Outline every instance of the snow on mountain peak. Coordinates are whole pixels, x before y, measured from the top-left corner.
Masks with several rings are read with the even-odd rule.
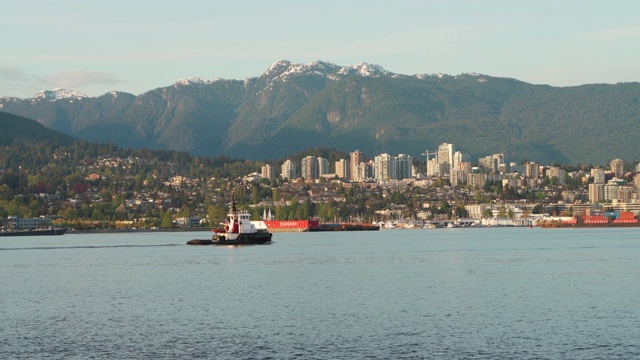
[[[281,80],[285,81],[292,76],[304,74],[312,74],[326,77],[332,80],[336,80],[347,74],[355,73],[361,76],[372,77],[376,77],[384,75],[395,75],[387,71],[380,66],[369,64],[363,62],[358,64],[345,66],[341,67],[331,62],[317,60],[306,64],[294,64],[287,60],[278,60],[270,66],[268,70],[263,75],[271,78],[271,80]]]
[[[346,66],[345,66],[340,69],[339,74],[346,74],[351,73],[355,71],[362,76],[373,77],[377,77],[381,75],[388,75],[391,73],[378,65],[370,64],[363,62],[360,63]]]
[[[63,99],[69,99],[69,98],[73,99],[88,98],[89,96],[74,90],[70,90],[66,89],[57,88],[53,90],[44,90],[37,93],[32,99],[47,100],[51,100],[51,101]]]
[[[286,70],[291,64],[291,62],[287,60],[279,60],[275,62],[274,62],[263,75],[268,76],[281,71]]]
[[[210,80],[199,77],[191,77],[184,79],[185,78],[179,79],[174,83],[175,86],[184,85],[193,85],[191,84],[200,85],[205,85],[213,83],[216,80]]]

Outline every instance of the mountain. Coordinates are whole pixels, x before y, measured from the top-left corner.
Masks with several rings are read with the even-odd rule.
[[[44,126],[32,120],[4,112],[0,112],[0,137],[0,146],[14,146],[18,141],[27,140],[38,142],[47,141],[59,145],[71,145],[75,140],[73,137],[59,133]]]
[[[453,143],[457,149],[470,154],[472,159],[503,151],[510,161],[535,160],[545,163],[586,163],[603,164],[618,157],[628,161],[637,160],[639,152],[640,83],[582,85],[573,87],[557,87],[530,84],[513,79],[471,73],[454,76],[439,74],[402,75],[390,72],[379,66],[365,63],[343,66],[320,60],[303,65],[281,60],[274,63],[261,76],[240,80],[190,78],[178,80],[172,85],[152,90],[137,96],[121,92],[111,92],[98,97],[88,97],[79,93],[58,89],[52,92],[44,92],[30,99],[0,98],[0,110],[31,118],[52,129],[89,141],[114,143],[122,147],[183,150],[195,155],[214,156],[218,154],[261,160],[284,157],[310,147],[330,147],[343,151],[361,150],[372,156],[382,153],[419,155],[426,149],[434,150],[441,142]]]

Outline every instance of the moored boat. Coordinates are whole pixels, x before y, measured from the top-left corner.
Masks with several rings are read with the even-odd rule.
[[[44,236],[59,235],[63,235],[67,232],[67,228],[49,228],[45,229],[40,229],[18,230],[0,230],[0,236]]]

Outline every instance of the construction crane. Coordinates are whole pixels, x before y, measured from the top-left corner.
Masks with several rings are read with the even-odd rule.
[[[429,150],[426,150],[420,155],[425,156],[426,156],[426,173],[424,174],[428,174],[429,173],[428,168],[429,170],[429,158],[430,156],[434,156],[437,160],[437,151],[430,152]]]

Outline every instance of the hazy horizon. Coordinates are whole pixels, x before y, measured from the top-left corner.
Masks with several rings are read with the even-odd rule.
[[[193,1],[178,3],[163,0],[152,3],[116,1],[105,3],[64,0],[55,3],[37,0],[27,3],[8,3],[0,15],[0,27],[5,35],[0,63],[0,96],[28,98],[40,91],[61,88],[76,90],[90,96],[98,96],[115,90],[138,94],[170,84],[187,77],[242,79],[259,76],[275,61],[285,59],[295,63],[306,63],[317,60],[328,61],[344,66],[363,62],[379,65],[391,72],[409,75],[442,73],[452,75],[475,72],[492,76],[513,78],[530,83],[557,86],[640,81],[639,55],[640,25],[636,24],[640,13],[638,2],[625,0],[604,5],[597,1],[566,1],[559,3],[547,0],[530,3],[503,1],[405,1],[401,3],[386,1],[335,1],[304,3],[287,0],[269,2]]]

